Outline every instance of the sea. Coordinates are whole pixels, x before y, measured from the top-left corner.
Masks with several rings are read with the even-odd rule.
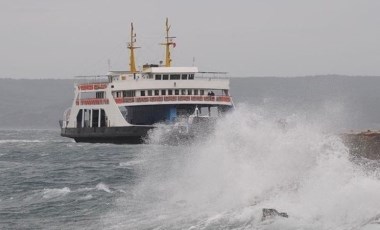
[[[314,76],[294,78],[251,78],[231,79],[231,91],[236,107],[234,111],[219,119],[214,129],[200,131],[200,138],[174,144],[165,142],[165,133],[160,129],[153,130],[142,145],[128,145],[75,143],[72,139],[61,137],[58,122],[64,110],[71,104],[73,95],[73,80],[28,80],[0,79],[0,181],[0,229],[208,229],[307,230],[380,230],[380,161],[351,156],[347,148],[340,138],[341,132],[380,130],[380,78],[374,77]],[[263,219],[263,210],[274,209],[280,213],[286,213],[288,217],[272,215]]]
[[[232,112],[219,120],[215,128],[201,139],[175,145],[169,145],[162,141],[163,133],[158,130],[150,133],[144,145],[129,145],[76,143],[68,138],[61,137],[58,129],[0,129],[0,229],[291,229],[360,229],[371,230],[380,229],[380,162],[361,158],[353,158],[339,136],[326,130],[326,123],[320,120],[294,114],[282,118],[287,122],[286,128],[278,122],[278,117],[259,107],[241,104]],[[288,217],[275,216],[263,219],[263,210],[268,208],[287,213]]]

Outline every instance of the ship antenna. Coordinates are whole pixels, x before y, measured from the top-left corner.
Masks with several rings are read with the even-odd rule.
[[[133,73],[137,72],[136,67],[134,51],[136,49],[141,47],[135,47],[136,37],[136,33],[135,35],[134,30],[133,23],[131,23],[131,30],[130,39],[131,39],[129,43],[128,44],[128,49],[130,49],[130,72]]]
[[[165,65],[166,67],[170,67],[171,65],[171,60],[170,47],[172,44],[173,48],[176,46],[176,43],[172,40],[176,37],[171,37],[170,38],[169,33],[171,26],[169,25],[168,18],[166,18],[166,38],[165,36],[166,41],[165,43],[161,43],[161,45],[164,45],[166,49],[165,58]]]

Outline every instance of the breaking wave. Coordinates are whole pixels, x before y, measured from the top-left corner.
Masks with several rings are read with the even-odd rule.
[[[100,191],[103,191],[108,193],[112,193],[112,192],[109,187],[109,186],[103,183],[100,183],[96,185],[96,189]]]
[[[59,197],[64,196],[71,192],[70,188],[66,187],[65,187],[61,189],[56,188],[52,189],[44,189],[43,192],[43,198],[48,199],[56,198]]]
[[[379,228],[380,206],[380,187],[379,170],[369,170],[351,161],[348,150],[338,136],[325,132],[327,123],[321,123],[321,119],[311,120],[306,117],[294,115],[279,119],[258,109],[242,106],[218,122],[214,131],[205,138],[190,145],[181,146],[168,146],[156,145],[152,147],[147,146],[141,155],[144,163],[141,181],[134,186],[132,194],[120,196],[115,203],[116,207],[103,218],[104,228],[127,228],[144,229],[151,228],[174,229],[371,229]],[[262,208],[273,208],[288,214],[289,218],[278,217],[268,220],[262,221]],[[153,133],[153,137],[157,138],[161,133]],[[148,154],[153,151],[160,154]]]
[[[10,139],[6,140],[0,140],[0,144],[7,143],[41,143],[45,141],[37,140],[21,140],[13,139]]]

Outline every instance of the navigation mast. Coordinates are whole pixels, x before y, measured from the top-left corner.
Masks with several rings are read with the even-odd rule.
[[[165,36],[166,41],[165,43],[161,43],[161,45],[164,45],[166,49],[165,56],[165,67],[170,67],[171,65],[171,60],[170,47],[172,44],[173,48],[176,46],[176,43],[172,40],[177,37],[171,37],[170,38],[169,33],[171,26],[169,25],[168,18],[166,18],[166,38]]]
[[[136,33],[135,35],[134,30],[133,23],[131,23],[130,42],[128,44],[128,49],[130,49],[130,71],[131,73],[135,73],[137,72],[136,67],[134,51],[136,49],[141,47],[135,47],[136,37]]]

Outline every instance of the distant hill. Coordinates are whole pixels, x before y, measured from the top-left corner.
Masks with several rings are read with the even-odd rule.
[[[281,117],[293,114],[301,114],[305,117],[327,119],[335,119],[336,128],[341,130],[356,129],[380,129],[380,77],[315,76],[317,77],[301,77],[287,78],[269,77],[231,78],[231,90],[235,104],[245,103]],[[62,116],[63,111],[71,105],[73,98],[73,79],[64,80],[60,79],[27,80],[23,79],[18,80],[12,79],[0,79],[0,128],[58,128],[58,121]]]
[[[35,79],[31,80],[19,79],[21,80],[7,79],[0,79],[0,128],[51,128],[58,127],[58,120],[61,119],[63,111],[70,106],[73,99],[73,80],[37,80]]]

